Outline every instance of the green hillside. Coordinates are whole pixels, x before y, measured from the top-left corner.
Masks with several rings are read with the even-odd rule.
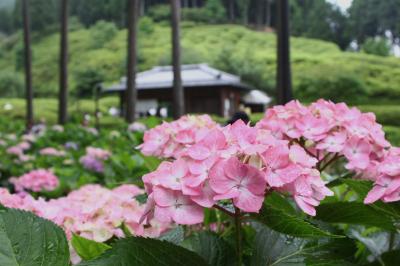
[[[359,53],[343,52],[333,43],[303,38],[291,38],[293,78],[296,96],[306,101],[321,97],[361,104],[365,103],[400,102],[400,81],[400,60],[393,57],[381,57]],[[183,25],[182,33],[183,63],[195,63],[206,62],[216,67],[242,76],[245,81],[272,94],[274,90],[275,80],[276,43],[274,34],[253,31],[241,26],[233,25],[216,25],[200,26],[187,23]],[[79,84],[78,76],[82,73],[89,71],[101,73],[106,83],[117,81],[124,74],[126,59],[126,30],[118,30],[108,23],[101,23],[88,29],[73,25],[70,35],[70,82],[72,90]],[[53,34],[46,37],[34,40],[33,51],[33,79],[37,96],[55,96],[58,85],[58,56],[59,34]],[[139,46],[139,70],[145,70],[157,65],[170,63],[170,28],[153,22],[145,18],[140,23]],[[22,57],[20,37],[14,36],[0,40],[0,87],[4,76],[21,80],[22,70]],[[17,68],[19,75],[13,74]]]

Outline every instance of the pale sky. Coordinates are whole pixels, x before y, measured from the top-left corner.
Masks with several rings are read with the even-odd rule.
[[[328,0],[328,2],[330,2],[339,6],[343,11],[347,10],[347,8],[349,8],[351,4],[352,0]]]

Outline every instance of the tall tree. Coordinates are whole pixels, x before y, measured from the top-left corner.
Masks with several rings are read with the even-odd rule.
[[[24,43],[25,65],[25,75],[26,97],[26,128],[29,129],[33,126],[34,121],[33,120],[33,94],[32,83],[31,60],[31,53],[30,30],[30,25],[29,4],[29,0],[22,0],[22,15],[23,19],[24,37]]]
[[[278,0],[277,3],[277,68],[277,98],[279,104],[284,104],[292,99],[291,78],[290,55],[289,20],[289,5],[288,0]]]
[[[136,103],[137,95],[136,85],[137,51],[137,27],[138,19],[140,4],[140,0],[129,0],[128,5],[128,51],[127,74],[127,88],[125,100],[126,100],[126,120],[129,124],[135,120]]]
[[[172,18],[172,51],[173,73],[173,112],[175,120],[184,114],[184,90],[182,85],[181,72],[181,58],[180,35],[180,11],[181,13],[180,4],[180,0],[171,0]]]
[[[60,59],[59,64],[60,62],[59,71],[60,69],[59,78],[59,97],[58,120],[58,124],[65,124],[67,121],[67,110],[68,88],[68,0],[62,0],[61,5],[61,27],[60,50]]]

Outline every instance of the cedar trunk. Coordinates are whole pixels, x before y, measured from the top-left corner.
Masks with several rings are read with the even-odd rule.
[[[140,7],[140,0],[129,0],[128,5],[128,48],[127,55],[128,53],[127,72],[127,88],[125,100],[126,100],[126,112],[125,117],[127,122],[131,123],[135,120],[135,116],[137,95],[136,83],[137,53],[137,29],[138,15]]]
[[[58,119],[58,123],[62,125],[67,122],[67,111],[68,89],[68,0],[62,0],[61,5],[61,28],[60,51],[60,62],[59,60],[60,65],[59,82],[59,102]]]
[[[180,35],[180,0],[171,0],[172,18],[172,51],[173,73],[173,114],[175,119],[177,119],[184,114],[184,92],[182,84],[181,73],[181,58]]]
[[[30,29],[30,24],[29,5],[28,0],[23,0],[22,3],[23,29],[24,27],[24,52],[25,74],[26,100],[26,129],[28,130],[32,127],[34,122],[33,119],[33,94],[32,83],[31,60],[32,57],[31,54]]]
[[[289,9],[288,0],[278,0],[277,3],[277,39],[278,37],[277,44],[277,99],[279,104],[284,104],[292,99],[291,78],[290,53],[289,25]]]

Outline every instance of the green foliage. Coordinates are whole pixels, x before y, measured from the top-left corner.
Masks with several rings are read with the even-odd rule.
[[[291,38],[294,93],[299,92],[299,86],[306,87],[310,84],[320,95],[339,98],[349,94],[346,89],[353,86],[347,99],[359,103],[369,103],[392,102],[397,104],[400,96],[400,61],[392,57],[383,57],[359,53],[341,52],[336,45],[326,42],[301,38]],[[182,28],[183,63],[196,63],[205,62],[222,70],[241,76],[243,82],[268,92],[271,96],[275,96],[276,50],[276,39],[274,34],[252,31],[237,25],[199,25]],[[116,82],[125,74],[126,59],[126,30],[120,30],[114,37],[107,35],[100,48],[94,49],[92,45],[94,40],[92,36],[96,30],[96,26],[88,29],[80,29],[70,33],[70,57],[69,66],[71,70],[94,69],[104,74],[104,81],[106,85]],[[33,79],[36,96],[56,97],[58,89],[58,50],[59,34],[53,34],[35,41],[33,45]],[[145,18],[146,26],[140,28],[138,48],[139,52],[138,64],[139,72],[160,64],[170,64],[171,58],[170,28],[154,23],[151,28]],[[0,59],[0,68],[4,71],[15,71],[16,62],[22,75],[23,50],[16,56],[17,45],[22,40],[9,37],[0,41],[4,54]],[[71,75],[70,84],[72,89],[76,87],[76,77]],[[325,89],[326,84],[330,86],[340,86],[340,89]],[[308,93],[307,98],[313,96]]]
[[[69,265],[69,251],[66,237],[62,229],[51,222],[38,217],[30,213],[12,209],[2,209],[0,212],[0,265],[9,266],[32,266],[36,265],[51,266],[65,266]]]
[[[95,25],[91,27],[91,46],[95,49],[102,48],[109,40],[114,38],[118,31],[116,26],[114,23],[101,20],[95,23]]]
[[[219,23],[226,22],[226,11],[221,1],[222,0],[207,0],[207,1],[204,8],[204,12],[205,14],[208,18],[208,22],[213,23]]]
[[[144,16],[145,17],[141,17],[139,21],[139,25],[138,27],[140,32],[142,32],[148,35],[148,34],[152,34],[154,32],[155,28],[154,22],[150,17]]]
[[[361,50],[366,53],[381,56],[389,56],[390,54],[391,47],[389,41],[384,38],[367,38],[366,40],[361,47]]]
[[[234,265],[235,252],[233,248],[221,237],[216,234],[209,232],[199,232],[193,234],[189,237],[184,240],[183,246],[195,252],[200,255],[203,259],[207,261],[208,265],[213,266],[217,266]]]
[[[18,73],[5,71],[3,72],[4,71],[0,72],[0,96],[3,97],[23,97],[24,95],[24,80],[22,75]]]
[[[356,224],[370,226],[374,226],[382,228],[387,230],[394,231],[395,229],[394,225],[390,218],[386,217],[383,213],[377,210],[370,206],[366,205],[362,203],[354,202],[336,202],[332,203],[328,203],[322,204],[317,207],[317,214],[316,219],[331,223],[337,223]]]
[[[78,98],[82,98],[93,97],[94,93],[97,88],[98,85],[102,83],[104,79],[104,75],[102,74],[100,70],[96,69],[87,68],[85,69],[78,70],[73,74],[75,75],[76,85],[76,89]]]
[[[297,84],[295,91],[295,97],[303,101],[310,102],[317,100],[321,98],[334,101],[335,102],[344,102],[352,104],[366,101],[367,97],[367,90],[365,85],[358,78],[351,74],[340,71],[334,70],[337,67],[330,66],[321,68],[317,71],[311,72],[301,77]]]
[[[260,224],[255,224],[256,232],[256,237],[254,243],[254,250],[249,264],[253,266],[272,265],[278,266],[291,265],[325,265],[334,266],[351,265],[354,261],[353,257],[356,250],[355,243],[351,240],[347,238],[340,239],[318,240],[309,241],[304,239],[294,238],[290,236],[276,232]]]
[[[171,16],[171,10],[170,5],[166,4],[161,4],[159,5],[155,5],[150,8],[148,12],[148,16],[152,18],[155,22],[168,21],[170,20]]]
[[[290,210],[290,208],[285,201],[280,200],[276,200],[279,195],[273,195],[269,197],[268,196],[259,214],[253,216],[254,219],[261,223],[278,232],[292,236],[302,238],[340,237],[340,236],[332,234],[317,227]]]
[[[89,260],[97,258],[107,250],[111,248],[112,247],[108,245],[103,243],[96,242],[92,240],[87,239],[74,234],[72,238],[71,243],[74,249],[80,257],[84,260]]]
[[[146,238],[130,237],[117,241],[112,247],[112,249],[108,250],[96,259],[89,261],[80,263],[79,266],[99,266],[122,265],[130,266],[141,265],[154,265],[177,266],[191,265],[194,266],[204,266],[208,264],[199,256],[195,253],[183,248],[164,241]]]

